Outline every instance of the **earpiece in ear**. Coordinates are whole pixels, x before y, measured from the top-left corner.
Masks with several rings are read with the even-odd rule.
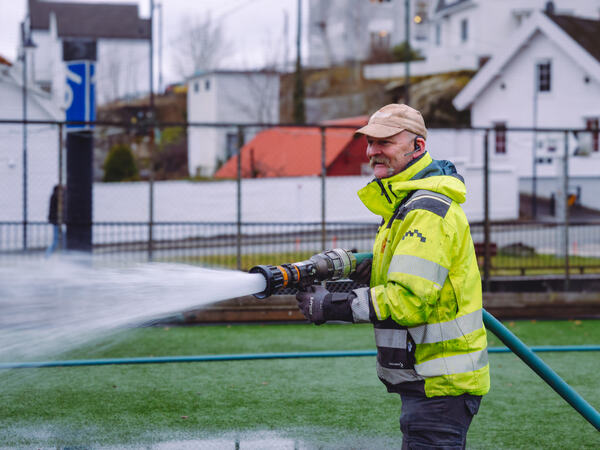
[[[417,142],[417,137],[415,137],[414,140],[414,152],[418,152],[420,149],[420,147]]]

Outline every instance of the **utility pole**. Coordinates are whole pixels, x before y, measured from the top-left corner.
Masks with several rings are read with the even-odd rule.
[[[306,120],[304,102],[304,86],[302,70],[301,55],[301,38],[302,16],[302,0],[297,0],[297,23],[296,62],[295,79],[293,98],[293,121],[298,124],[303,124]]]

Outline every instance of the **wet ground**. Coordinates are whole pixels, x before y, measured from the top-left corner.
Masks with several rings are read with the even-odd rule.
[[[5,447],[0,444],[0,450],[18,448],[32,448],[44,450],[193,450],[290,450],[331,449],[386,449],[399,447],[401,443],[401,435],[398,429],[398,440],[365,437],[345,434],[336,436],[329,430],[321,430],[309,429],[291,432],[279,432],[273,431],[238,433],[229,433],[218,436],[203,436],[201,432],[196,436],[181,436],[170,438],[164,438],[148,436],[148,441],[140,443],[103,444],[97,443],[83,443],[85,438],[81,436],[67,437],[72,432],[67,432],[65,436],[58,436],[54,433],[37,429],[28,439],[24,436],[25,430],[20,430],[19,434],[32,444],[21,447]],[[51,442],[65,442],[72,441],[72,445],[52,445]],[[35,443],[45,442],[41,447]],[[43,438],[40,434],[47,434]]]

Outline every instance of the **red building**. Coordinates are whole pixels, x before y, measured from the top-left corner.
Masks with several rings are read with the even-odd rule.
[[[275,127],[260,132],[241,149],[241,168],[242,178],[281,177],[316,176],[321,175],[322,143],[321,129],[317,127]],[[327,176],[358,175],[364,174],[368,163],[366,156],[366,140],[364,136],[354,137],[354,131],[367,123],[368,115],[322,122],[323,125],[348,126],[348,128],[325,128],[325,141],[326,145],[325,162]],[[236,178],[238,159],[237,155],[228,160],[214,175],[218,178]]]

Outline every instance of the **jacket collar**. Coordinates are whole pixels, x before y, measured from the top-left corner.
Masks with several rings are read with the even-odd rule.
[[[385,218],[390,217],[394,212],[399,204],[406,196],[410,191],[404,189],[400,190],[395,190],[394,185],[408,181],[422,172],[426,167],[430,165],[433,161],[429,153],[424,153],[422,157],[417,160],[402,171],[390,177],[379,179],[375,178],[366,186],[358,191],[358,196],[368,209],[374,213]]]

